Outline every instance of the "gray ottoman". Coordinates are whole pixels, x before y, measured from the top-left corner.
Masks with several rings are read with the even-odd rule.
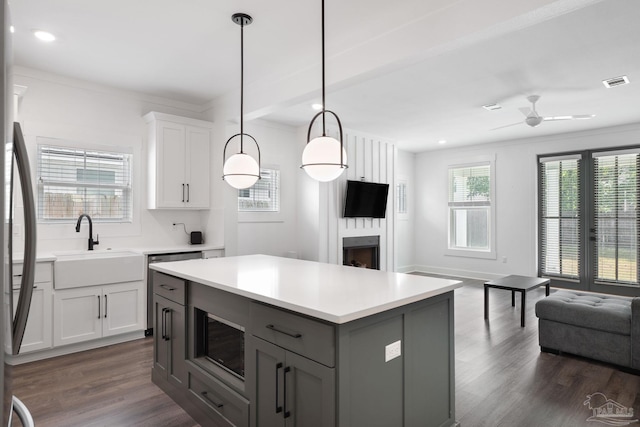
[[[535,309],[536,315],[539,319],[539,344],[542,351],[557,352],[564,352],[582,356],[636,370],[640,370],[640,298],[633,298],[576,291],[560,290],[537,302]]]

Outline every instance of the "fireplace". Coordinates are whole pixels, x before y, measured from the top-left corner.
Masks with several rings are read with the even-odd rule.
[[[343,238],[343,265],[359,267],[379,270],[380,252],[379,242],[380,238],[379,236],[361,236],[357,237],[347,237]]]

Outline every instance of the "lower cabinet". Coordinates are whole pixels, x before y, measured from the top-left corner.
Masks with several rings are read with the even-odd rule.
[[[24,354],[33,351],[47,349],[52,347],[52,327],[51,323],[52,315],[52,299],[53,295],[52,272],[52,264],[49,262],[36,263],[35,271],[34,286],[28,318],[25,331],[20,349],[19,354]],[[14,315],[18,303],[22,273],[22,264],[14,264],[13,269],[13,305]]]
[[[146,292],[142,281],[64,290],[57,290],[54,295],[54,346],[65,345],[144,329],[144,313]]]
[[[185,361],[185,351],[186,347],[185,340],[186,331],[185,324],[185,306],[156,294],[154,295],[154,363],[153,367],[157,374],[174,385],[180,387],[185,386],[187,375]]]
[[[255,377],[250,379],[250,383],[255,382],[254,394],[252,394],[252,427],[299,426],[309,426],[328,427],[335,426],[335,368],[330,368],[256,337],[248,335],[249,358]]]

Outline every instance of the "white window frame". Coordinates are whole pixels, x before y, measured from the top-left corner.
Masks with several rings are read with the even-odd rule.
[[[497,259],[496,240],[496,180],[495,178],[496,174],[495,155],[488,155],[486,156],[479,156],[469,159],[462,159],[458,161],[451,162],[448,166],[446,172],[446,182],[447,188],[446,192],[447,218],[447,247],[445,251],[445,255],[451,256],[487,259]],[[490,193],[488,210],[487,233],[488,249],[475,249],[455,247],[451,243],[452,236],[451,231],[452,226],[451,221],[452,216],[451,212],[453,208],[459,207],[449,202],[449,185],[450,187],[449,174],[451,169],[460,169],[488,165],[490,169]],[[473,207],[472,203],[467,206]]]
[[[109,186],[109,188],[116,188],[124,191],[127,195],[127,201],[128,207],[126,216],[122,218],[103,218],[91,215],[94,223],[104,223],[133,224],[135,215],[133,191],[134,159],[133,151],[131,148],[119,147],[106,147],[84,146],[68,141],[50,138],[43,138],[39,137],[36,151],[37,155],[36,159],[37,163],[36,177],[37,191],[37,221],[42,224],[67,224],[77,222],[77,218],[52,219],[42,217],[42,206],[44,194],[43,185],[53,185],[72,186],[72,184],[65,182],[61,184],[54,180],[48,180],[45,182],[40,176],[41,160],[41,151],[42,147],[50,147],[80,151],[95,151],[116,154],[120,154],[128,156],[129,168],[127,174],[127,184],[121,185]],[[100,186],[91,187],[81,183],[78,187],[95,188],[99,188]]]

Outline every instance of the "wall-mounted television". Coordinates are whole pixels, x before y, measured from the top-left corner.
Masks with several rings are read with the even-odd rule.
[[[347,184],[344,211],[344,218],[362,217],[367,218],[385,218],[389,184],[347,180]]]

